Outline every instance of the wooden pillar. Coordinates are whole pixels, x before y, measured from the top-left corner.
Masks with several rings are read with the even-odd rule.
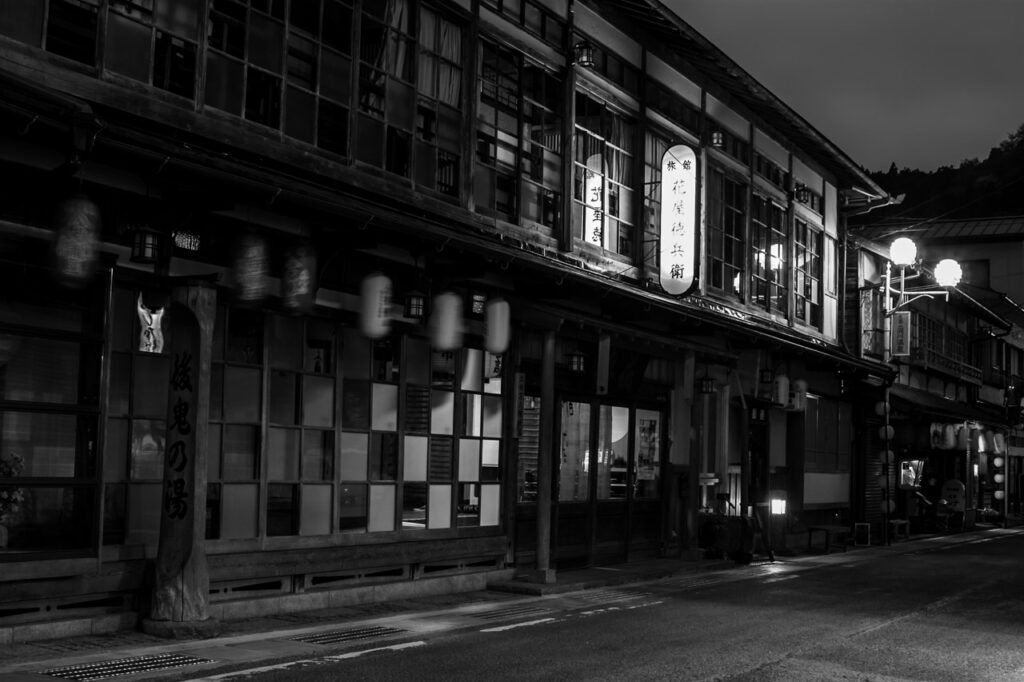
[[[541,402],[539,455],[537,468],[538,480],[536,569],[534,579],[539,582],[550,583],[555,581],[555,570],[550,567],[552,504],[554,478],[553,474],[554,458],[554,424],[557,407],[555,403],[555,371],[556,331],[546,330],[544,336],[541,381]]]
[[[207,284],[186,284],[173,288],[167,319],[171,327],[170,340],[171,372],[168,389],[168,411],[163,484],[160,500],[161,522],[150,617],[142,622],[142,630],[158,636],[180,638],[215,635],[220,625],[208,615],[209,576],[205,551],[205,515],[208,445],[208,428],[213,327],[216,310],[216,291]]]

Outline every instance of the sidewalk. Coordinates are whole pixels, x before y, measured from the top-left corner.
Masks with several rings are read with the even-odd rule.
[[[23,682],[60,679],[73,680],[108,678],[124,681],[164,677],[197,679],[229,669],[252,667],[266,661],[323,654],[325,650],[311,645],[356,642],[366,645],[381,637],[384,643],[430,629],[430,623],[464,621],[469,617],[486,618],[530,613],[539,597],[566,594],[711,572],[735,572],[737,579],[765,564],[768,558],[757,555],[752,568],[726,560],[659,558],[611,566],[559,571],[554,583],[543,585],[516,580],[492,583],[487,590],[423,597],[299,613],[254,617],[223,622],[220,637],[204,640],[168,640],[133,631],[11,644],[0,647],[0,678],[6,682]],[[832,551],[828,561],[839,561],[864,553],[916,551],[923,541],[958,544],[991,532],[994,528],[980,528],[947,536],[916,536],[889,546],[856,547],[847,552]],[[824,559],[824,552],[814,551],[776,558],[777,565],[817,563]]]

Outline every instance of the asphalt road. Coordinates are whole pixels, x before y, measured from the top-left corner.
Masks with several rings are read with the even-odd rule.
[[[749,682],[823,680],[891,681],[895,680],[958,681],[1024,680],[1024,547],[1024,533],[995,530],[973,538],[949,536],[876,551],[836,553],[795,563],[776,563],[568,595],[532,599],[490,612],[433,614],[428,621],[394,621],[385,636],[324,649],[300,660],[260,664],[260,668],[210,675],[203,680],[304,680],[443,681],[464,680],[721,680]]]

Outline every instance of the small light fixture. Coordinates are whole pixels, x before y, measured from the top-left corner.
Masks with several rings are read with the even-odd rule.
[[[950,259],[942,259],[936,266],[934,272],[935,279],[938,284],[943,287],[955,287],[960,281],[962,277],[962,268],[956,260]]]
[[[774,370],[768,368],[760,370],[759,379],[759,384],[769,385],[774,382]]]
[[[915,263],[917,255],[917,247],[913,240],[907,237],[899,237],[892,242],[890,246],[890,257],[893,263],[898,266],[909,266]]]
[[[133,227],[131,231],[132,245],[130,258],[132,262],[143,264],[154,264],[159,260],[161,247],[161,236],[159,232],[146,224]]]
[[[574,62],[581,67],[591,68],[595,67],[594,46],[590,41],[586,40],[582,40],[574,44]]]
[[[481,316],[484,314],[487,298],[485,294],[479,293],[473,293],[471,297],[471,314],[475,316]]]
[[[797,183],[795,190],[795,198],[798,203],[807,204],[811,201],[811,192],[810,188],[803,184]]]
[[[771,514],[777,516],[786,514],[786,499],[773,497],[770,501],[770,510]]]
[[[567,355],[569,369],[574,372],[581,373],[585,371],[585,355],[581,352],[576,351]]]
[[[709,376],[704,376],[700,381],[700,393],[706,395],[713,394],[715,391],[715,382],[713,378]]]
[[[416,291],[412,291],[407,294],[405,298],[405,316],[410,318],[421,319],[425,316],[425,302],[426,298],[423,293]]]
[[[713,147],[718,148],[724,148],[724,135],[721,131],[717,130],[712,132],[711,137],[711,143]]]

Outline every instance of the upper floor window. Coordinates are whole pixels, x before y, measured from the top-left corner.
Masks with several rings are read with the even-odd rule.
[[[661,184],[662,177],[661,166],[664,155],[670,146],[669,140],[651,130],[645,131],[643,192],[644,210],[644,218],[642,227],[644,231],[643,248],[643,260],[648,267],[655,269],[659,266],[660,251],[657,247],[661,232],[660,224],[661,216],[662,189]]]
[[[749,142],[742,139],[725,129],[712,125],[710,135],[709,143],[714,147],[720,149],[725,153],[736,160],[746,165],[750,164],[751,151]]]
[[[751,264],[751,286],[750,297],[754,304],[765,309],[785,315],[788,309],[788,289],[787,226],[784,209],[772,200],[755,195],[752,204],[752,231],[751,236],[753,256]]]
[[[823,231],[798,218],[795,222],[795,257],[794,268],[795,280],[794,284],[795,306],[794,311],[795,319],[809,326],[820,329],[822,325]]]
[[[639,88],[641,73],[635,66],[624,61],[618,56],[580,34],[575,34],[573,41],[575,43],[582,41],[590,42],[593,48],[593,54],[594,64],[591,70],[603,76],[629,93],[635,95],[639,94]]]
[[[474,175],[474,197],[478,211],[510,220],[522,219],[550,227],[560,224],[561,184],[562,109],[561,82],[545,69],[496,44],[484,41],[480,53],[476,169]]]
[[[757,174],[767,180],[773,185],[782,190],[785,186],[787,172],[779,165],[770,159],[755,151],[754,156],[754,169]]]
[[[646,102],[647,106],[658,111],[663,114],[673,122],[695,133],[700,130],[701,120],[701,113],[699,107],[689,102],[668,87],[649,77],[646,82]]]
[[[121,0],[113,2],[108,13],[104,55],[104,68],[193,100],[196,96],[199,11],[199,1],[173,2],[169,0]]]
[[[747,210],[747,185],[735,180],[720,169],[709,167],[707,183],[706,235],[707,253],[707,287],[720,292],[738,296],[741,290],[742,274],[744,270],[745,242],[744,232]]]
[[[603,104],[580,92],[576,94],[575,150],[574,173],[573,233],[575,237],[627,257],[633,257],[634,195],[633,158],[635,154],[636,125],[632,120],[613,111]]]
[[[348,152],[348,104],[350,97],[352,8],[348,0],[310,0],[292,3],[287,12],[283,0],[214,0],[210,6],[204,101],[206,105],[282,131],[288,136],[341,155]]]
[[[481,0],[481,4],[507,17],[544,41],[557,47],[562,47],[566,30],[565,21],[547,8],[547,4],[538,0]]]
[[[418,187],[435,190],[446,195],[458,197],[460,182],[460,132],[462,117],[463,48],[461,27],[424,5],[421,9],[418,31],[419,46],[417,87],[418,95],[414,157],[414,179]]]

